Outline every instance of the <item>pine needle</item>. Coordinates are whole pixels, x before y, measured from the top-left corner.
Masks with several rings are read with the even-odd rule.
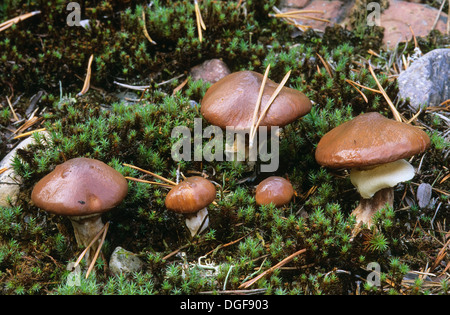
[[[266,68],[265,72],[261,85],[257,101],[255,105],[255,107],[252,121],[251,125],[250,134],[249,144],[252,148],[253,144],[254,137],[251,137],[254,133],[255,126],[256,120],[260,107],[260,105],[263,93],[268,76],[268,75],[270,68],[270,63]]]
[[[319,58],[323,64],[326,70],[330,76],[331,77],[333,77],[329,64],[322,58],[322,56],[317,53],[316,54]]]
[[[33,16],[41,13],[41,11],[32,11],[34,12],[27,13],[14,18],[6,21],[0,24],[0,32],[12,26],[12,25],[29,18]]]
[[[17,116],[15,111],[10,101],[8,96],[6,96],[7,101],[10,108],[13,114],[15,120],[17,121],[19,120],[18,116]]]
[[[401,116],[399,112],[397,110],[387,94],[379,82],[374,72],[370,63],[369,64],[369,70],[371,73],[380,91],[384,97],[388,104],[394,116],[395,120],[401,122],[403,121]]]
[[[85,278],[87,279],[95,264],[106,236],[109,225],[109,222],[107,222],[104,227],[103,235],[100,243],[96,251],[89,267],[86,274]]]
[[[91,55],[88,62],[87,72],[83,87],[81,91],[77,94],[77,96],[81,96],[85,94],[89,89],[90,85],[91,73],[91,67],[94,55]]]
[[[175,186],[178,185],[174,182],[168,179],[154,173],[146,170],[129,164],[123,163],[123,165],[137,170],[141,171],[145,173],[153,176],[170,184],[171,185]]]
[[[239,289],[243,288],[245,289],[249,287],[262,278],[268,274],[272,273],[275,270],[283,266],[299,255],[305,253],[307,249],[302,249],[298,251],[287,257],[280,262],[274,266],[268,269],[256,277],[243,283],[239,286]]]
[[[199,40],[201,43],[203,40],[202,29],[206,31],[206,27],[202,18],[199,6],[197,0],[194,0],[195,11],[196,17],[197,25]]]
[[[145,16],[145,12],[143,9],[142,13],[143,29],[144,35],[149,41],[151,43],[155,45],[156,45],[156,43],[150,36],[147,30],[145,20],[146,22]]]
[[[45,128],[41,128],[39,129],[38,129],[24,133],[21,134],[14,137],[13,139],[17,139],[19,138],[26,137],[36,132],[44,131],[47,129]]]
[[[100,236],[105,230],[109,224],[109,222],[107,222],[94,237],[88,245],[83,251],[78,258],[73,267],[74,268],[76,268],[89,249],[93,245],[95,241],[97,241]]]
[[[281,90],[284,86],[288,79],[290,75],[291,71],[288,71],[288,72],[285,76],[282,81],[272,95],[268,102],[266,107],[263,112],[260,116],[257,122],[253,131],[253,134],[250,135],[250,139],[253,139],[256,133],[256,131],[259,127],[260,124],[266,113],[275,99],[278,95]]]
[[[150,184],[162,186],[168,188],[172,188],[173,186],[174,185],[170,185],[162,183],[152,181],[142,180],[144,179],[135,178],[127,176],[126,176],[123,178],[130,180],[138,182]]]

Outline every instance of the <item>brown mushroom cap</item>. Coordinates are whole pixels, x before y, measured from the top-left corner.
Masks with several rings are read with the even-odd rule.
[[[92,214],[105,212],[117,206],[125,197],[128,191],[128,185],[126,179],[117,171],[103,162],[94,159],[84,158],[74,158],[63,163],[55,167],[55,169],[40,180],[33,189],[31,197],[36,206],[49,212],[61,215],[74,216],[84,216]]]
[[[194,177],[189,177],[184,181],[180,183],[176,186],[166,195],[165,206],[170,210],[178,213],[189,214],[195,213],[213,202],[216,196],[216,190],[213,184],[208,180],[199,176],[192,176]]]
[[[208,89],[201,103],[201,113],[209,123],[224,129],[228,126],[232,126],[239,130],[249,130],[251,126],[255,107],[264,75],[251,71],[241,71],[239,72],[231,73],[214,84]],[[297,90],[287,87],[283,87],[262,120],[259,126],[277,126],[282,127],[309,113],[311,109],[312,105],[310,101],[304,94]],[[278,84],[269,79],[267,79],[258,115],[260,115],[266,107],[271,96],[278,86]]]
[[[321,165],[332,168],[360,168],[369,167],[391,162],[418,154],[426,150],[430,144],[429,136],[425,132],[414,126],[389,119],[376,112],[361,114],[353,119],[331,130],[322,137],[317,146],[315,154],[316,161]]]
[[[260,182],[256,189],[255,199],[258,205],[266,205],[272,203],[277,207],[284,205],[290,202],[294,194],[294,189],[289,181],[281,177],[275,176],[271,176]]]

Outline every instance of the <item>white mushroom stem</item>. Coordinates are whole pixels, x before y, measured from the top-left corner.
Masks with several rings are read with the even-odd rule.
[[[404,159],[393,162],[384,164],[368,169],[352,169],[350,173],[350,178],[352,183],[357,189],[361,196],[361,200],[359,205],[353,212],[358,223],[365,223],[370,227],[373,215],[379,210],[387,205],[393,207],[393,187],[399,183],[410,180],[414,177],[414,167]]]
[[[185,216],[186,220],[185,221],[186,225],[190,231],[191,232],[191,236],[193,237],[198,234],[199,234],[207,228],[209,224],[209,220],[207,208],[206,207],[194,214],[186,215]]]
[[[77,243],[81,247],[87,247],[95,236],[97,235],[104,226],[100,214],[93,214],[95,215],[81,216],[75,216],[69,217],[73,227],[75,236]],[[89,265],[93,256],[97,249],[100,242],[100,238],[96,243],[91,246],[89,251],[85,254],[86,264]]]

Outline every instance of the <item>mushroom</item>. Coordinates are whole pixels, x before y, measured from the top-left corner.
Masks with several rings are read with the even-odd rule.
[[[430,140],[427,134],[419,128],[400,122],[389,119],[375,112],[360,114],[360,115],[326,133],[318,143],[315,154],[316,161],[323,166],[338,169],[350,169],[350,180],[360,194],[361,198],[359,205],[353,212],[359,225],[363,223],[370,227],[374,213],[387,205],[393,207],[394,192],[393,187],[399,183],[410,180],[414,177],[415,171],[413,166],[404,159],[423,152],[430,146]]]
[[[165,206],[172,211],[183,214],[186,220],[186,225],[190,231],[192,237],[201,232],[209,225],[207,206],[213,202],[216,196],[216,190],[213,184],[208,180],[200,176],[192,176],[183,181],[171,189],[167,195],[165,201]]]
[[[201,112],[204,118],[211,124],[219,127],[224,130],[228,127],[233,127],[236,132],[242,132],[249,133],[254,123],[255,106],[258,100],[261,87],[264,77],[262,74],[252,71],[240,71],[229,74],[214,84],[208,89],[203,98],[201,104]],[[272,127],[282,127],[294,121],[310,112],[312,105],[310,101],[304,94],[297,90],[283,86],[278,94],[270,105],[269,100],[279,85],[267,78],[264,88],[259,109],[258,116],[265,112],[267,106],[270,106],[261,120],[259,126]],[[237,137],[232,147],[226,146],[225,151],[228,156],[234,156],[235,161],[238,148],[245,147],[246,151],[245,153],[247,159],[249,150],[248,139],[243,147],[238,141],[244,142],[246,140],[242,137]]]
[[[290,202],[294,194],[294,190],[291,183],[287,179],[277,176],[270,176],[259,183],[256,189],[255,197],[257,205],[266,205],[272,203],[277,207],[280,207]]]
[[[54,170],[42,178],[34,187],[31,195],[31,199],[37,207],[51,213],[68,217],[72,224],[77,244],[82,247],[86,247],[104,226],[100,215],[114,208],[124,199],[128,191],[128,185],[126,180],[117,170],[98,160],[80,157],[72,159],[56,166]],[[97,245],[90,248],[85,257],[88,265],[93,254],[97,249]]]

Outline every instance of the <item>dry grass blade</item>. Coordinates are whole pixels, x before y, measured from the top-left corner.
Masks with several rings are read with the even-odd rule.
[[[275,270],[283,266],[288,263],[297,256],[306,252],[306,249],[302,249],[287,257],[280,262],[274,266],[268,269],[259,275],[252,279],[243,283],[239,286],[239,289],[244,288],[242,289],[246,289],[262,278],[268,274],[272,273]]]
[[[91,55],[88,62],[87,72],[83,87],[81,91],[77,94],[77,96],[81,96],[85,94],[89,89],[90,85],[91,71],[91,67],[94,55]]]
[[[143,29],[144,35],[149,41],[151,43],[155,45],[156,45],[156,43],[150,36],[147,30],[145,20],[145,12],[143,9],[142,14]]]
[[[129,164],[123,163],[123,165],[137,170],[141,171],[145,173],[153,176],[170,184],[171,185],[175,186],[178,184],[168,179],[154,173],[144,169],[134,166]]]
[[[38,122],[42,120],[42,118],[40,118],[33,116],[33,117],[29,119],[22,125],[17,129],[14,132],[14,134],[19,134],[25,130],[29,128]]]
[[[376,82],[377,86],[387,102],[394,116],[395,120],[401,122],[403,121],[401,116],[399,112],[397,110],[387,94],[383,88],[378,80],[370,63],[369,64],[369,70],[371,73],[371,74]]]
[[[255,106],[250,132],[250,136],[254,134],[255,125],[256,121],[256,118],[260,108],[260,105],[263,93],[268,76],[268,75],[270,68],[270,64],[269,64],[266,69],[264,75],[261,85],[257,101],[255,105]],[[250,137],[249,141],[250,147],[252,147],[254,138]]]
[[[281,90],[282,89],[289,78],[291,71],[288,71],[288,72],[285,76],[282,81],[272,95],[268,102],[266,107],[262,113],[261,114],[257,122],[253,131],[253,134],[250,135],[250,138],[253,139],[260,124],[266,113],[275,99],[278,95]]]
[[[6,21],[0,24],[0,32],[12,26],[12,25],[29,18],[33,16],[41,13],[41,11],[35,11],[28,13],[24,14],[12,19]]]
[[[194,0],[195,11],[196,17],[197,25],[199,40],[201,43],[203,40],[202,29],[206,31],[206,27],[202,18],[199,6],[197,0]]]

